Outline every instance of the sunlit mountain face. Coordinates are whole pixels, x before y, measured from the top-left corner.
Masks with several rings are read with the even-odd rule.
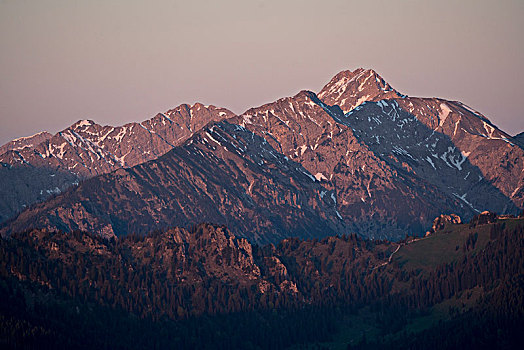
[[[236,234],[258,243],[277,242],[286,237],[322,237],[338,233],[356,233],[364,237],[397,240],[408,234],[424,235],[437,215],[454,213],[466,219],[486,210],[504,214],[517,214],[523,205],[524,154],[518,137],[513,138],[493,125],[488,118],[459,102],[447,100],[409,97],[398,92],[372,69],[339,72],[319,93],[305,91],[247,111],[237,116],[226,109],[198,104],[181,106],[143,122],[116,127],[102,126],[87,120],[80,121],[53,136],[45,134],[3,145],[1,176],[5,201],[2,205],[3,234],[35,227],[69,231],[77,229],[87,230],[107,236],[146,233],[154,229],[197,224],[203,221],[227,225]]]

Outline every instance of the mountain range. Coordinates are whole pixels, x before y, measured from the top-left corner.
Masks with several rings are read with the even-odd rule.
[[[119,127],[101,126],[89,120],[82,120],[55,135],[44,133],[11,142],[1,147],[0,189],[3,202],[0,211],[1,235],[33,228],[91,231],[108,237],[147,232],[174,226],[186,227],[203,222],[227,225],[235,234],[257,243],[277,242],[286,237],[312,238],[353,232],[369,238],[401,239],[407,234],[423,234],[429,229],[434,218],[442,214],[456,214],[467,220],[485,210],[506,214],[517,214],[524,206],[524,152],[521,135],[513,137],[500,130],[483,115],[462,103],[435,98],[409,97],[398,92],[372,69],[339,72],[320,92],[302,91],[292,97],[283,98],[237,115],[223,108],[198,104],[181,106],[141,123],[132,123]]]

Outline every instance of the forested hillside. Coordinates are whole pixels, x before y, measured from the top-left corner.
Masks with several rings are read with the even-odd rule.
[[[494,215],[479,215],[468,224],[444,223],[437,231],[422,239],[409,238],[397,243],[364,240],[355,235],[309,240],[287,239],[278,244],[259,247],[235,237],[224,227],[202,224],[190,230],[176,228],[143,236],[131,236],[109,240],[84,232],[64,233],[33,230],[2,239],[0,247],[1,343],[8,347],[43,348],[60,346],[116,348],[284,348],[307,343],[329,348],[379,348],[396,346],[400,348],[453,348],[459,345],[509,348],[521,340],[524,311],[524,219],[499,218]]]

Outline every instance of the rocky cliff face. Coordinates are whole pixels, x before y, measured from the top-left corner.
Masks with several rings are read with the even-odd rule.
[[[437,186],[402,168],[393,166],[385,160],[371,147],[357,137],[359,130],[352,128],[339,105],[329,106],[323,102],[312,92],[304,91],[293,97],[281,99],[273,103],[249,110],[241,116],[235,117],[230,121],[241,125],[267,139],[272,146],[291,159],[300,163],[320,182],[328,189],[333,190],[338,211],[347,222],[351,222],[357,231],[367,236],[386,238],[401,238],[408,232],[418,232],[436,216],[443,212],[451,212],[455,210],[462,215],[469,216],[473,215],[473,211],[451,194],[443,193]],[[380,93],[388,93],[377,87],[374,94],[368,88],[366,96],[371,94],[378,98]],[[403,203],[396,206],[392,203]]]
[[[360,70],[340,72],[317,94],[307,91],[249,110],[238,117],[221,111],[211,115],[228,120],[203,129],[190,137],[197,126],[187,125],[175,140],[165,142],[169,134],[160,127],[168,124],[167,116],[161,115],[146,123],[119,132],[113,138],[135,137],[140,141],[136,147],[124,148],[126,142],[117,142],[118,168],[144,161],[144,152],[154,158],[169,148],[173,150],[161,158],[88,181],[64,195],[26,211],[1,229],[5,233],[26,229],[32,225],[69,230],[79,228],[109,235],[119,235],[175,225],[183,226],[204,221],[227,225],[236,233],[241,232],[253,242],[271,242],[290,236],[315,237],[337,233],[357,232],[368,237],[398,239],[409,233],[422,234],[430,228],[434,218],[442,214],[455,213],[467,220],[477,213],[487,210],[515,214],[523,207],[524,185],[524,152],[511,137],[498,129],[485,117],[461,103],[433,98],[412,98],[398,93],[373,70]],[[94,132],[89,121],[76,125],[75,134],[85,139]],[[195,106],[179,110],[180,115],[192,115],[204,106]],[[105,130],[103,134],[111,135],[115,131]]]
[[[254,242],[273,242],[289,236],[316,237],[347,231],[345,225],[336,208],[336,199],[333,191],[327,189],[299,164],[279,153],[264,139],[238,125],[223,122],[202,129],[183,145],[175,148],[161,158],[127,169],[123,169],[87,180],[69,191],[23,212],[3,229],[3,233],[23,230],[24,227],[46,227],[70,231],[76,229],[88,230],[104,235],[124,235],[130,233],[145,233],[154,229],[172,226],[185,226],[202,222],[211,222],[231,226],[234,233],[244,235]]]
[[[173,276],[178,283],[197,284],[201,283],[208,279],[218,279],[235,284],[245,285],[250,284],[261,277],[260,267],[254,261],[252,245],[245,239],[235,237],[227,228],[206,224],[201,224],[188,230],[176,227],[155,236],[148,236],[135,242],[129,241],[129,250],[131,261],[151,267],[156,270],[164,271],[168,276]]]
[[[198,103],[192,106],[183,105],[154,117],[141,123],[130,123],[120,127],[102,126],[90,120],[82,120],[53,136],[47,133],[13,141],[2,147],[0,175],[0,195],[3,200],[0,206],[0,222],[7,220],[25,207],[59,193],[85,179],[124,167],[130,167],[159,157],[181,143],[209,122],[221,120],[231,117],[233,113],[225,109],[212,106],[205,106]]]
[[[363,288],[361,280],[395,250],[395,245],[382,242],[366,242],[356,236],[332,237],[322,240],[310,240],[286,239],[276,246],[254,246],[245,239],[237,237],[224,226],[200,224],[189,229],[177,227],[144,236],[130,236],[112,240],[103,239],[99,236],[83,232],[65,233],[34,230],[15,234],[8,239],[0,239],[0,252],[7,256],[2,273],[15,276],[19,279],[43,284],[54,289],[64,291],[63,285],[75,285],[77,292],[80,287],[90,296],[97,296],[99,301],[115,304],[128,310],[147,315],[153,314],[178,318],[205,313],[241,311],[239,307],[232,305],[230,295],[249,309],[265,308],[269,301],[274,302],[276,298],[290,297],[289,302],[321,303],[322,295],[318,290],[319,286],[333,298],[333,285],[341,286],[341,279],[353,278],[354,288]],[[113,296],[122,293],[130,300],[126,306],[112,300]],[[26,267],[31,264],[42,266],[37,269]]]
[[[366,101],[377,101],[385,99],[401,98],[405,96],[395,90],[380,76],[373,69],[364,69],[360,68],[352,72],[348,70],[339,73],[333,77],[329,83],[324,86],[322,90],[318,93],[318,97],[326,104],[330,106],[336,105],[340,107],[345,114]]]
[[[522,208],[524,204],[524,151],[513,142],[512,137],[497,128],[484,115],[457,101],[448,101],[436,98],[419,98],[402,95],[395,91],[373,70],[360,70],[341,72],[321,90],[318,97],[330,106],[339,106],[346,117],[344,122],[356,131],[359,140],[369,146],[375,153],[385,155],[387,159],[404,158],[411,167],[415,161],[418,174],[444,191],[451,186],[451,193],[467,205],[481,211],[487,209],[500,212],[515,212],[517,206]],[[496,199],[481,199],[477,194],[491,187],[487,192],[493,194]],[[445,184],[437,184],[444,179],[454,179]],[[479,184],[475,184],[472,175],[476,175]],[[355,98],[360,101],[356,107]],[[418,153],[415,157],[410,151]],[[344,83],[351,87],[346,89]],[[468,185],[463,183],[469,179]]]
[[[450,196],[454,196],[475,212],[486,210],[501,212],[518,213],[518,206],[522,206],[520,190],[524,182],[523,171],[523,150],[509,142],[501,132],[490,138],[481,135],[479,130],[475,129],[449,135],[438,125],[433,129],[421,121],[425,120],[400,107],[407,101],[383,100],[378,102],[368,102],[345,114],[342,121],[353,129],[358,139],[365,144],[379,157],[394,168],[406,172],[438,187],[439,191]],[[471,120],[462,115],[462,123],[476,122],[477,116],[468,116]],[[440,113],[448,106],[441,101]],[[457,129],[461,121],[457,120]]]

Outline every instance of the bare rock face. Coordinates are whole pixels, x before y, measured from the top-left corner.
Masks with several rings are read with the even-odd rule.
[[[213,107],[185,105],[140,124],[129,124],[118,129],[98,126],[90,121],[80,122],[44,142],[30,153],[30,148],[4,153],[2,172],[15,172],[13,164],[19,164],[21,175],[31,166],[55,181],[50,194],[62,191],[61,184],[101,174],[58,196],[25,211],[17,218],[1,228],[3,234],[35,227],[89,230],[104,235],[124,235],[132,232],[139,233],[175,225],[183,227],[203,221],[226,225],[252,242],[274,242],[289,236],[314,237],[354,232],[371,238],[401,239],[407,234],[422,234],[430,228],[436,216],[453,213],[467,220],[484,210],[515,215],[524,207],[524,151],[513,138],[497,128],[484,116],[461,103],[433,98],[412,98],[398,93],[373,70],[360,70],[340,72],[317,94],[307,91],[249,110],[238,116]],[[68,163],[74,145],[78,155],[74,163]],[[226,120],[219,123],[202,128],[206,120]],[[58,137],[64,140],[57,149],[51,141]],[[59,177],[51,171],[59,169],[65,173]]]
[[[189,230],[177,227],[168,230],[156,236],[148,236],[128,246],[133,259],[151,265],[155,268],[167,271],[169,276],[176,276],[178,283],[199,283],[208,278],[216,278],[228,281],[234,281],[238,280],[240,284],[247,284],[260,277],[261,273],[253,258],[252,246],[244,239],[235,237],[227,228],[208,224],[201,224]],[[189,268],[196,260],[202,269],[205,269],[205,274],[195,269]],[[157,246],[156,251],[152,252],[153,246]],[[160,237],[160,245],[158,241]]]
[[[278,257],[274,256],[270,256],[268,257],[264,257],[263,266],[265,267],[264,274],[271,277],[275,281],[281,281],[285,280],[288,276],[287,268],[281,261]]]
[[[156,160],[127,169],[122,169],[87,180],[63,194],[23,212],[16,219],[3,229],[3,234],[21,230],[25,227],[43,227],[68,231],[79,229],[106,235],[124,235],[130,233],[146,233],[152,230],[174,226],[185,226],[206,222],[229,225],[235,234],[242,235],[254,242],[275,242],[290,235],[302,237],[318,237],[346,231],[345,224],[336,209],[333,191],[328,190],[300,165],[279,153],[264,139],[238,125],[223,122],[203,128],[185,143]]]
[[[0,206],[0,223],[6,220],[21,210],[30,205],[62,192],[73,185],[77,185],[80,181],[124,167],[130,167],[157,158],[183,142],[209,122],[222,120],[231,117],[233,113],[225,109],[203,105],[198,103],[191,106],[185,104],[140,123],[130,123],[120,127],[102,126],[90,120],[82,120],[53,136],[47,133],[13,141],[1,147],[7,151],[0,153],[0,183],[0,194],[3,202]]]
[[[351,127],[360,141],[364,143],[376,154],[389,163],[414,173],[452,195],[477,212],[487,209],[501,213],[514,213],[524,205],[524,150],[518,146],[519,136],[513,138],[496,127],[482,114],[459,102],[433,98],[418,98],[401,95],[389,86],[376,72],[359,70],[341,72],[326,85],[318,95],[328,106],[340,106],[345,116],[344,123]],[[486,190],[496,198],[485,194]],[[356,98],[361,102],[355,103]]]
[[[355,130],[355,134],[360,141],[365,143],[373,152],[392,167],[418,177],[438,187],[441,192],[460,200],[463,206],[467,206],[475,213],[486,209],[498,212],[516,213],[521,202],[518,196],[518,190],[524,182],[522,171],[524,154],[521,149],[506,141],[502,132],[492,134],[499,139],[487,139],[479,134],[479,130],[473,128],[467,133],[463,127],[460,135],[449,135],[437,125],[435,129],[429,127],[413,114],[400,107],[407,101],[385,100],[377,102],[367,102],[345,115],[342,121]],[[478,117],[472,116],[472,122],[476,122]],[[501,166],[508,161],[511,166]],[[461,117],[466,119],[465,114]],[[487,156],[483,152],[491,155]]]
[[[486,206],[477,210],[491,210],[500,213],[515,213],[514,207],[522,208],[524,204],[524,150],[512,141],[512,137],[495,126],[485,116],[460,102],[437,99],[428,99],[408,98],[396,101],[405,109],[416,116],[419,121],[438,135],[446,135],[442,138],[447,139],[453,143],[453,147],[462,154],[465,163],[477,168],[483,178],[479,180],[488,183],[513,202],[513,209],[511,203],[505,208],[497,208]],[[459,169],[465,178],[469,170]],[[473,194],[469,192],[461,192],[460,196]],[[440,159],[444,154],[439,154]],[[457,174],[457,178],[461,177]]]
[[[288,157],[300,163],[327,188],[335,190],[338,211],[344,219],[358,226],[357,231],[368,236],[379,237],[376,232],[388,232],[387,237],[399,237],[408,232],[417,232],[430,225],[433,218],[441,213],[456,213],[468,218],[485,209],[503,213],[516,213],[523,207],[524,175],[524,152],[511,141],[511,137],[498,129],[484,116],[461,103],[437,99],[410,98],[397,92],[374,71],[359,69],[353,72],[344,71],[336,75],[317,95],[306,91],[248,111],[232,120],[265,138],[278,150]]]
[[[442,193],[441,189],[401,167],[393,166],[376,153],[374,149],[357,137],[359,131],[350,124],[339,106],[329,106],[322,101],[312,92],[303,91],[291,98],[285,98],[260,107],[251,109],[230,121],[243,126],[266,139],[275,148],[291,159],[300,163],[326,188],[335,191],[332,200],[336,204],[338,212],[353,230],[369,237],[397,239],[405,236],[407,232],[420,232],[426,226],[430,225],[433,218],[443,212],[459,211],[462,215],[472,216],[474,211],[450,193]]]

